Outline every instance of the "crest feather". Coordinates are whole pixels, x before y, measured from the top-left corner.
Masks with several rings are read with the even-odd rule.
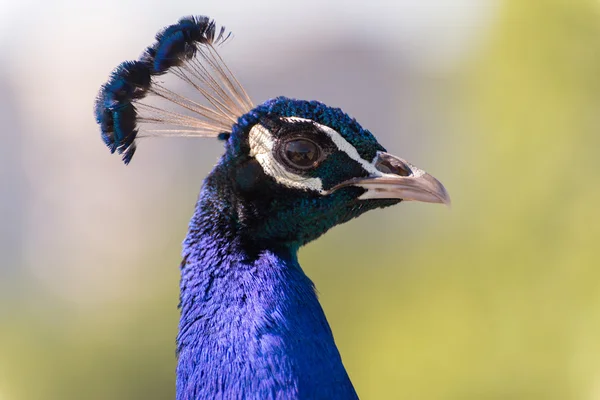
[[[215,22],[204,16],[191,16],[180,19],[178,23],[165,28],[156,35],[156,42],[145,50],[139,60],[122,62],[111,74],[110,78],[101,88],[96,100],[95,109],[96,120],[100,126],[102,139],[111,151],[121,153],[125,164],[129,163],[136,149],[136,139],[146,136],[172,136],[217,137],[224,132],[229,132],[238,118],[251,110],[254,106],[248,95],[216,50],[217,46],[228,40],[231,36],[222,26],[218,31]],[[179,94],[165,83],[166,74],[172,75],[189,87],[200,93],[198,101]],[[152,128],[151,124],[162,126]]]

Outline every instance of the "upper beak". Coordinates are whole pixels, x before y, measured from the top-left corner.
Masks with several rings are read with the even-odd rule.
[[[333,190],[346,186],[357,186],[368,190],[359,197],[360,200],[373,199],[401,199],[405,201],[415,201],[444,204],[449,206],[451,202],[450,197],[445,188],[437,179],[406,161],[400,158],[384,152],[379,152],[374,164],[375,168],[381,173],[370,177],[353,179],[336,186]]]

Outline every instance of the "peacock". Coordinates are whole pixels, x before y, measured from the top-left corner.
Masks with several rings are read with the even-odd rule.
[[[371,210],[410,200],[450,204],[449,194],[438,180],[406,161],[387,152],[371,133],[340,109],[319,102],[276,97],[256,106],[216,50],[232,36],[206,16],[189,16],[163,29],[138,60],[120,63],[101,88],[95,103],[95,115],[104,143],[128,165],[141,138],[152,136],[213,137],[224,142],[224,153],[204,181],[183,243],[180,288],[180,321],[176,344],[176,399],[357,399],[357,394],[344,367],[331,330],[312,283],[298,263],[298,249],[332,228]],[[180,93],[191,88],[198,96],[192,99]]]

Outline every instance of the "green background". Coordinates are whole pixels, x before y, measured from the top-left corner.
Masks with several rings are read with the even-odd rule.
[[[412,161],[444,182],[453,199],[452,209],[423,204],[405,204],[372,213],[336,229],[300,251],[300,262],[317,287],[347,368],[360,396],[366,399],[600,399],[600,2],[589,0],[502,1],[477,44],[456,69],[423,83],[416,104],[436,118],[419,160],[388,144],[388,150]],[[80,302],[45,289],[38,276],[22,265],[15,277],[4,282],[0,315],[0,399],[173,399],[175,358],[174,346],[178,317],[178,269],[180,245],[202,176],[209,170],[205,168],[187,178],[174,178],[169,201],[148,197],[145,211],[161,217],[148,227],[156,232],[140,256],[126,262],[144,266],[127,276],[129,283],[105,280],[97,284],[133,286],[132,292],[94,302]],[[107,252],[132,238],[114,236],[96,244]],[[103,217],[115,225],[144,225],[143,220],[112,219],[109,212]],[[111,175],[121,174],[122,168],[113,157]],[[90,131],[79,134],[93,136],[96,128],[89,122]],[[215,157],[221,148],[216,144],[209,149]],[[99,140],[89,142],[102,151]],[[132,57],[124,52],[117,57]]]

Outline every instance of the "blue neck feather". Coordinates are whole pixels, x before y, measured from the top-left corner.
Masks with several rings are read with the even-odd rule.
[[[239,204],[232,204],[234,197],[223,193],[223,178],[213,172],[206,181],[202,191],[184,243],[181,286],[181,316],[178,339],[177,400],[207,399],[268,398],[295,399],[355,399],[357,396],[344,368],[330,328],[317,298],[313,284],[303,272],[297,261],[297,249],[284,246],[260,249],[255,244],[245,243],[240,228]]]

